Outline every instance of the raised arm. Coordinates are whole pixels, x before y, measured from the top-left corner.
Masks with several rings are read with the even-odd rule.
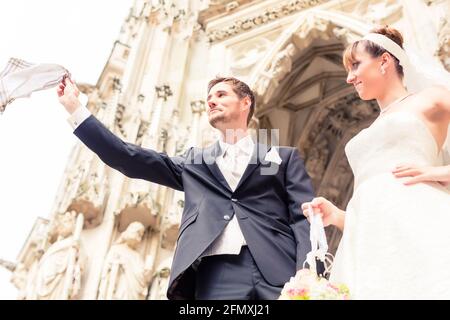
[[[163,153],[159,153],[153,150],[143,148],[133,144],[124,142],[110,131],[99,121],[94,116],[90,115],[76,127],[74,134],[90,149],[99,156],[101,160],[109,166],[121,172],[128,177],[142,179],[167,186],[177,190],[183,191],[183,185],[181,175],[184,169],[186,157],[170,157]],[[71,80],[66,78],[59,86],[57,91],[60,102],[71,115],[81,108],[84,108],[78,100],[79,90]]]

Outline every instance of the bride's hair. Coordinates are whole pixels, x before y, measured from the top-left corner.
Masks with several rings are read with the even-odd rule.
[[[364,47],[365,51],[369,53],[373,58],[381,56],[385,52],[389,53],[393,58],[395,62],[396,70],[400,77],[403,77],[403,67],[399,64],[399,60],[392,54],[382,47],[376,44],[369,40],[357,40],[346,48],[343,54],[343,64],[348,71],[355,60],[354,55],[358,45],[361,43]],[[403,48],[403,37],[401,33],[396,29],[392,27],[386,26],[375,27],[374,29],[370,30],[370,33],[377,33],[385,36],[389,38]]]

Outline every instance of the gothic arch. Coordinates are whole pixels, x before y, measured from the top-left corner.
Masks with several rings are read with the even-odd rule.
[[[265,78],[266,72],[270,70],[272,63],[278,54],[284,50],[290,43],[293,43],[298,52],[310,46],[311,42],[318,37],[326,40],[334,37],[348,43],[355,39],[359,38],[370,30],[373,27],[343,13],[329,12],[318,9],[312,9],[299,15],[296,21],[287,29],[282,34],[273,44],[268,52],[263,57],[256,67],[250,78],[249,83],[251,87],[256,88],[258,83]],[[261,96],[262,92],[257,96]]]

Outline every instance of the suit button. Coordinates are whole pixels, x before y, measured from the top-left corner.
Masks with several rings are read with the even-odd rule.
[[[231,201],[236,203],[237,201],[238,203],[238,200],[234,198],[232,198]]]
[[[224,220],[230,221],[229,220],[231,219],[229,215],[225,215],[223,216]]]

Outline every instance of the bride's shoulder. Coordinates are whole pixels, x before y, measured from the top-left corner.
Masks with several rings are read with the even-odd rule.
[[[429,99],[435,100],[444,99],[448,100],[450,96],[450,91],[447,87],[438,85],[440,86],[434,86],[426,88],[417,93],[418,96],[425,97]]]
[[[417,94],[418,99],[419,98],[426,99],[429,103],[435,107],[442,107],[447,109],[450,110],[450,91],[447,87],[443,86],[434,86],[424,89]]]

